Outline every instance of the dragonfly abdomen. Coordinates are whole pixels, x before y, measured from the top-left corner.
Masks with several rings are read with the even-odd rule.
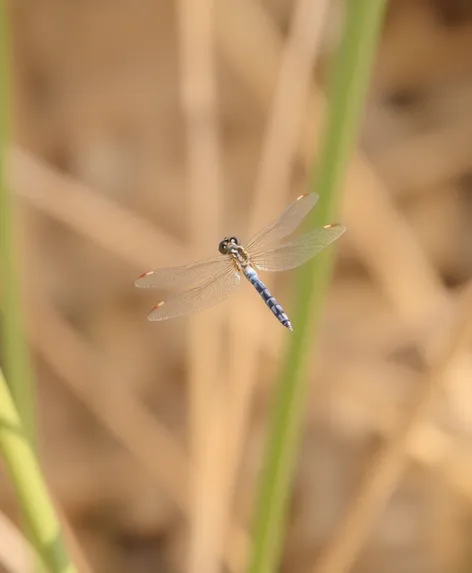
[[[244,269],[244,274],[251,284],[252,284],[271,311],[281,323],[284,326],[290,330],[293,330],[292,324],[282,307],[272,295],[269,290],[259,278],[257,272],[252,267],[248,266]]]

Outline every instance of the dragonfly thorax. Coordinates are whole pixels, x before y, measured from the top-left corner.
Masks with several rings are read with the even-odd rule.
[[[248,253],[240,244],[234,248],[230,250],[229,254],[231,257],[236,267],[240,272],[250,265],[251,261]]]

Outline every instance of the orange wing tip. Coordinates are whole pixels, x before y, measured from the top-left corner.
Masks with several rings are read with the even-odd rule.
[[[141,281],[154,273],[154,271],[150,271],[141,275],[137,278],[135,282],[135,286],[139,287],[146,286],[146,285],[141,284]]]
[[[297,201],[309,195],[308,194],[308,193],[304,194],[303,194],[297,197],[296,201],[297,199]]]
[[[334,223],[330,224],[323,226],[324,229],[335,228],[339,228],[345,231],[346,229],[343,224],[337,223]]]
[[[154,306],[151,310],[148,315],[148,320],[152,321],[157,320],[159,320],[154,317],[153,318],[154,313],[165,304],[164,303],[163,301],[158,304]]]

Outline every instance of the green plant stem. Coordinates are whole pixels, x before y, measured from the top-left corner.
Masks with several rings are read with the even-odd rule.
[[[320,322],[323,300],[330,281],[333,262],[333,250],[322,253],[300,270],[293,323],[294,328],[276,388],[267,450],[262,469],[256,508],[252,550],[248,569],[249,573],[273,573],[277,568],[282,548],[285,517],[291,481],[295,467],[307,384],[305,379],[310,352],[315,339],[316,327]],[[318,174],[313,176],[312,184],[320,196],[318,207],[314,211],[310,222],[314,227],[331,222],[336,216],[340,200],[340,191],[357,134],[374,54],[386,4],[386,0],[346,0],[345,5],[345,25],[340,47],[333,63],[331,102],[324,139],[318,164]]]
[[[0,0],[0,290],[3,328],[2,337],[6,376],[14,399],[24,424],[29,439],[33,444],[34,432],[34,398],[32,368],[22,321],[19,281],[16,262],[17,256],[14,233],[14,224],[15,218],[13,197],[6,183],[6,171],[5,167],[10,137],[10,115],[11,111],[10,100],[10,41],[5,0]]]
[[[2,372],[0,370],[0,450],[16,490],[18,499],[23,515],[27,522],[32,542],[48,572],[53,573],[76,573],[76,569],[69,560],[61,534],[61,529],[42,477],[40,469],[29,441],[26,437],[20,418]]]

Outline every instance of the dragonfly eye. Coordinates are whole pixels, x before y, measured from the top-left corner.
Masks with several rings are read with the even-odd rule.
[[[219,252],[222,254],[228,254],[228,241],[229,240],[225,239],[221,241],[219,245]]]
[[[230,240],[230,242],[236,244],[236,245],[240,245],[240,242],[238,238],[236,237],[231,237]]]

